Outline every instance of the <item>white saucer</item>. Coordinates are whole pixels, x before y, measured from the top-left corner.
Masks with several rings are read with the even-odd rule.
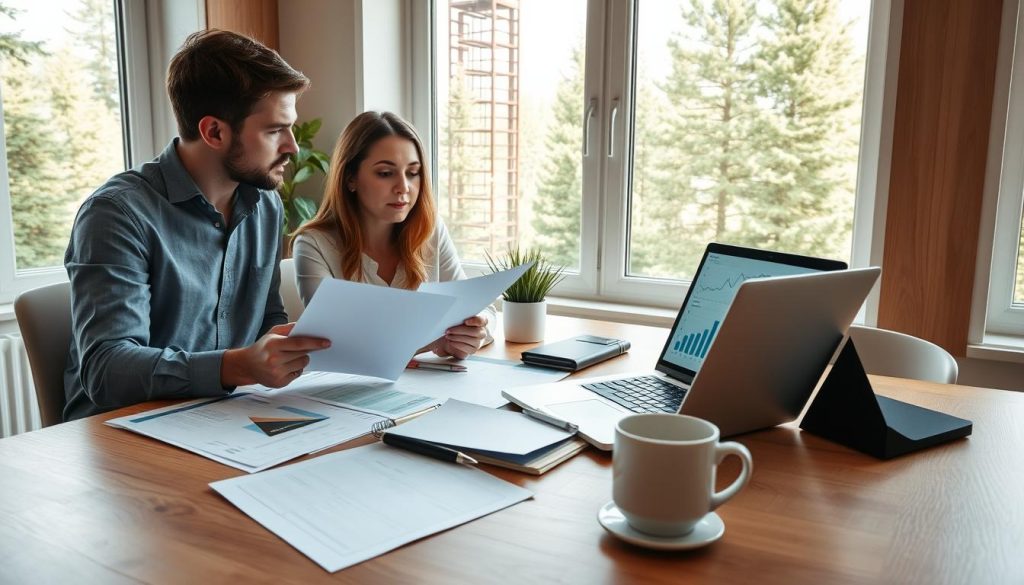
[[[716,513],[710,512],[699,521],[691,532],[685,535],[674,537],[666,537],[651,535],[638,531],[629,525],[621,511],[616,506],[613,501],[609,501],[598,512],[598,521],[608,532],[622,540],[638,546],[659,550],[684,550],[698,548],[712,543],[721,538],[725,530],[724,522]]]

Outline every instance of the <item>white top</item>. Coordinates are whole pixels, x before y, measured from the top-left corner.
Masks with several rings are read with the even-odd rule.
[[[296,282],[303,304],[307,305],[324,277],[345,279],[341,269],[341,255],[335,236],[323,230],[316,229],[303,232],[294,239],[293,248]],[[467,278],[460,261],[453,241],[444,223],[438,220],[433,236],[427,243],[425,258],[427,268],[426,281],[431,282],[443,282]],[[406,288],[407,277],[404,266],[400,264],[390,285],[378,275],[378,263],[365,254],[362,254],[362,272],[360,281],[380,286]],[[496,311],[492,305],[480,313],[488,318],[486,343],[491,343],[496,320]]]

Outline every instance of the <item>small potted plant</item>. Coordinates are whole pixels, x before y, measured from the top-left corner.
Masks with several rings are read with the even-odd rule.
[[[552,265],[539,249],[533,248],[522,250],[518,246],[510,247],[506,253],[496,261],[487,253],[487,264],[493,272],[510,269],[517,266],[534,263],[525,273],[503,293],[503,304],[502,309],[505,339],[512,342],[523,343],[541,341],[544,337],[547,295],[564,277],[564,267]]]
[[[293,124],[292,131],[299,149],[297,153],[290,155],[290,161],[284,181],[278,191],[284,206],[283,228],[282,233],[289,234],[314,216],[317,211],[317,202],[296,194],[296,186],[314,177],[328,172],[330,159],[327,154],[315,148],[312,141],[322,125],[320,118],[306,122]],[[290,250],[290,246],[285,247]]]

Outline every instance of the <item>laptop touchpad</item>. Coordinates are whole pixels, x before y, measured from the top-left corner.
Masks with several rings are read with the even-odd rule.
[[[617,409],[599,400],[592,399],[579,401],[551,404],[547,404],[546,408],[563,419],[584,426],[589,426],[593,425],[597,428],[605,428],[613,430],[617,421],[629,413]]]

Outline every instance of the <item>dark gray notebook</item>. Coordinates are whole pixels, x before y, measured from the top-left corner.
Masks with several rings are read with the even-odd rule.
[[[531,350],[522,353],[522,362],[529,364],[571,371],[576,371],[624,353],[630,348],[630,343],[624,340],[588,335],[582,335],[573,338],[539,346]]]

